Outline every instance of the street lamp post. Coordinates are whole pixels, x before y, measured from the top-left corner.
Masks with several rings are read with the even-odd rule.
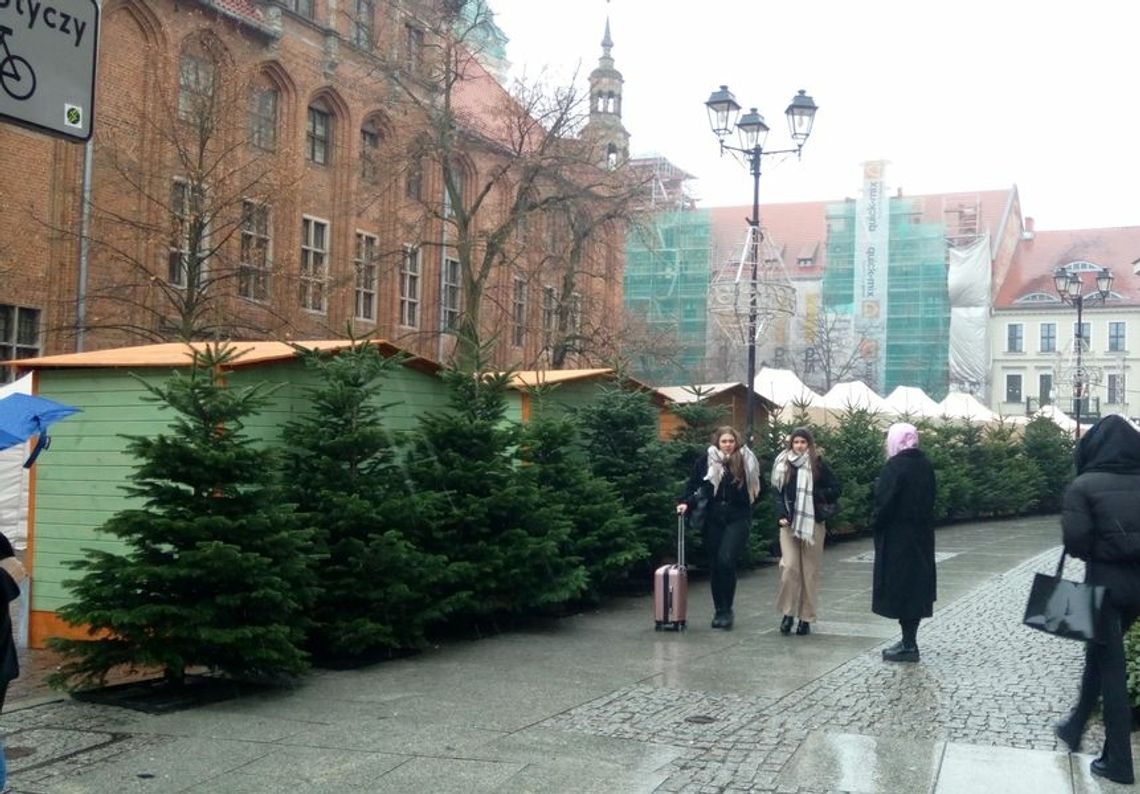
[[[1096,277],[1096,291],[1083,294],[1083,283],[1080,274],[1065,267],[1059,267],[1053,273],[1054,287],[1062,302],[1075,306],[1077,313],[1077,322],[1074,334],[1076,365],[1073,376],[1073,392],[1075,427],[1075,441],[1080,439],[1080,425],[1085,374],[1082,366],[1083,338],[1083,307],[1086,300],[1098,299],[1103,303],[1107,301],[1114,279],[1112,272],[1106,267],[1102,267]]]
[[[760,253],[759,185],[762,156],[795,153],[798,158],[811,132],[818,107],[804,90],[799,90],[785,111],[794,148],[767,151],[763,148],[769,128],[755,106],[737,120],[741,108],[726,85],[721,85],[706,101],[712,131],[717,136],[722,156],[726,151],[744,156],[753,179],[752,215],[747,221],[751,228],[750,241],[751,270],[747,346],[747,396],[746,403],[747,419],[746,442],[750,447],[753,443],[755,400],[758,268]],[[742,144],[738,147],[724,142],[735,126]]]

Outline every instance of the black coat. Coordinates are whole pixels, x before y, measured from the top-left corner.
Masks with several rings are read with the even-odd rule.
[[[873,612],[885,617],[906,620],[932,616],[936,593],[936,571],[934,555],[933,511],[935,496],[935,479],[933,467],[920,449],[900,451],[887,462],[875,483],[873,528],[875,551],[872,606]]]
[[[722,518],[728,522],[751,517],[751,503],[746,483],[736,483],[733,479],[731,473],[726,470],[719,487],[714,494],[711,482],[704,479],[708,472],[708,459],[706,453],[695,460],[686,487],[685,493],[679,501],[687,504],[689,510],[693,509],[698,497],[702,492],[709,500],[709,515],[714,515]]]
[[[1109,587],[1109,596],[1119,608],[1127,610],[1140,608],[1128,595],[1140,590],[1140,433],[1121,417],[1110,415],[1101,420],[1079,442],[1076,459],[1078,475],[1066,489],[1062,503],[1062,527],[1065,550],[1071,555],[1087,561],[1086,581]]]
[[[813,477],[813,508],[818,516],[820,502],[835,503],[843,493],[841,484],[831,468],[822,457],[818,459],[819,473],[817,477]],[[789,465],[787,478],[777,495],[776,502],[776,511],[777,519],[787,519],[790,523],[794,518],[797,485],[796,468]]]

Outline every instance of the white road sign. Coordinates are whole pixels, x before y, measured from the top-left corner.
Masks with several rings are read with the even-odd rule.
[[[48,133],[85,142],[91,136],[100,7],[96,0],[0,0],[0,117]]]

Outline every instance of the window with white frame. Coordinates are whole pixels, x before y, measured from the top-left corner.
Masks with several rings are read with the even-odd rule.
[[[308,311],[326,312],[326,293],[328,273],[328,258],[329,222],[303,215],[302,222],[302,232],[299,289],[300,306]]]
[[[268,301],[271,241],[270,222],[270,211],[267,204],[244,199],[242,209],[242,219],[240,233],[240,253],[238,290],[241,297],[257,301]]]
[[[406,24],[405,29],[404,68],[409,75],[419,75],[424,66],[423,58],[425,43],[425,34],[423,29],[411,24]]]
[[[1051,353],[1056,351],[1056,323],[1050,322],[1046,323],[1044,322],[1040,324],[1040,339],[1039,352],[1044,353]]]
[[[307,114],[306,143],[306,156],[309,161],[322,165],[328,164],[331,160],[332,138],[332,116],[328,109],[321,104],[309,106]]]
[[[459,259],[445,258],[443,264],[441,321],[443,329],[447,331],[455,331],[458,327],[460,312],[461,278],[461,271]]]
[[[259,148],[266,151],[274,151],[276,147],[276,134],[278,111],[279,93],[276,89],[268,87],[254,87],[250,95],[249,130],[250,143]]]
[[[526,320],[526,283],[524,279],[516,277],[514,281],[512,308],[512,342],[514,347],[522,347],[525,342]]]
[[[1127,402],[1125,391],[1125,375],[1122,373],[1110,373],[1107,377],[1107,403],[1115,405],[1119,405]]]
[[[314,19],[314,0],[286,0],[285,5],[292,11],[303,17],[310,19]]]
[[[1038,393],[1039,406],[1051,405],[1053,401],[1053,373],[1040,373],[1038,377],[1039,382]]]
[[[550,286],[544,286],[542,296],[542,329],[547,338],[555,332],[557,324],[557,303],[555,289]]]
[[[355,318],[375,322],[377,315],[376,311],[377,295],[377,256],[378,238],[374,235],[357,231],[354,264],[356,277],[355,298]]]
[[[1005,402],[1010,403],[1019,403],[1022,399],[1022,375],[1018,373],[1006,373],[1006,387]]]
[[[179,118],[184,121],[208,121],[212,108],[216,70],[215,64],[205,57],[187,53],[182,53],[179,63],[179,79],[178,110]]]
[[[421,293],[421,252],[418,247],[406,245],[404,249],[400,273],[400,317],[399,322],[402,327],[419,328],[419,313]]]
[[[172,183],[169,213],[171,225],[168,252],[168,263],[167,282],[174,286],[185,287],[187,281],[188,259],[190,255],[190,188],[186,181],[176,178]]]
[[[1007,325],[1007,345],[1006,352],[1023,352],[1024,348],[1024,326],[1020,323],[1011,323]]]
[[[16,359],[38,357],[41,351],[40,345],[41,309],[0,304],[0,361],[8,361]],[[0,382],[5,382],[13,376],[8,368],[0,368]]]
[[[1108,352],[1124,352],[1126,348],[1126,324],[1123,322],[1108,322]]]
[[[375,14],[373,0],[355,0],[355,14],[352,21],[351,39],[354,45],[363,49],[370,49],[374,42],[374,20]]]

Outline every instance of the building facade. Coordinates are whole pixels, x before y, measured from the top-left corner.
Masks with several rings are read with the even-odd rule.
[[[548,359],[555,335],[614,337],[620,301],[622,231],[609,226],[584,243],[597,278],[570,279],[547,263],[566,246],[565,224],[536,200],[557,189],[554,179],[525,183],[522,173],[576,160],[569,170],[603,160],[586,141],[543,143],[534,118],[463,48],[444,0],[416,0],[402,4],[331,0],[112,0],[103,7],[93,139],[87,147],[0,125],[0,321],[0,359],[167,340],[218,338],[314,339],[373,333],[432,360],[447,360],[454,350],[456,328],[472,313],[466,297],[480,290],[475,326],[492,345],[493,365],[533,365]],[[532,139],[511,143],[507,130],[513,117],[530,124]],[[565,365],[588,355],[580,343]]]

